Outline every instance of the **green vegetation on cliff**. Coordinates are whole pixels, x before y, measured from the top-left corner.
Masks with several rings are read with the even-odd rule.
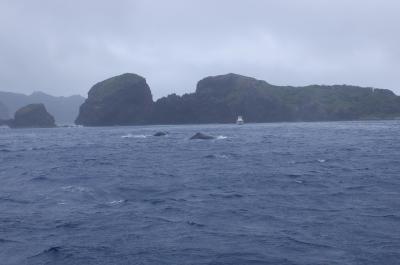
[[[144,78],[134,74],[127,73],[122,75],[111,78],[96,84],[90,89],[87,100],[81,105],[79,115],[75,123],[90,126],[106,126],[119,125],[142,124],[148,123],[151,115],[153,102],[150,89]]]
[[[330,86],[320,86],[316,85],[304,87],[275,86],[263,81],[234,74],[229,74],[205,78],[199,82],[195,93],[180,96],[173,95],[159,99],[155,104],[155,111],[153,117],[153,122],[160,123],[231,123],[235,121],[238,115],[243,115],[247,122],[303,121],[352,120],[378,118],[392,118],[400,115],[400,98],[389,90],[340,85]]]
[[[400,98],[390,90],[367,88],[343,85],[325,86],[314,85],[305,87],[275,86],[264,81],[235,74],[231,74],[209,77],[199,81],[195,92],[181,96],[173,94],[153,102],[150,89],[144,78],[133,74],[124,74],[96,84],[90,91],[87,101],[82,105],[80,114],[76,123],[91,126],[114,125],[153,124],[219,123],[234,123],[238,115],[244,116],[246,122],[308,121],[354,120],[363,119],[377,119],[392,118],[400,116]]]

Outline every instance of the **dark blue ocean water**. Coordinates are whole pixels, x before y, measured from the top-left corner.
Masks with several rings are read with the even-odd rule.
[[[369,122],[294,123],[225,125],[34,129],[20,130],[0,129],[0,264],[66,264],[243,264],[381,264],[388,265],[400,263],[400,121],[375,121]],[[216,136],[216,141],[189,141],[189,137],[199,131]],[[161,130],[170,132],[167,137],[151,137],[153,133]]]

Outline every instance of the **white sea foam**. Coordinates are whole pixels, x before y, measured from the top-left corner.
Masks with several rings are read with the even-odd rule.
[[[114,205],[120,204],[125,202],[125,200],[115,200],[111,201],[107,204]]]
[[[325,163],[327,161],[323,159],[318,159],[317,161],[321,163]]]
[[[149,135],[138,134],[140,135],[129,134],[121,136],[123,138],[147,138],[148,136]]]
[[[61,188],[64,190],[70,192],[84,192],[88,191],[88,189],[84,187],[78,186],[65,186]]]
[[[216,137],[217,140],[221,140],[229,138],[226,136],[220,135]]]

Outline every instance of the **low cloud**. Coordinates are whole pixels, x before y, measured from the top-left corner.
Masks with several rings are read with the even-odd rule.
[[[148,0],[117,1],[93,0],[83,1],[39,0],[35,1],[3,0],[0,4],[0,90],[28,93],[39,90],[56,95],[85,94],[93,84],[111,76],[126,72],[134,72],[147,78],[155,98],[172,93],[181,94],[194,91],[196,82],[205,76],[234,72],[255,77],[279,85],[335,84],[349,84],[387,88],[400,93],[398,70],[400,66],[400,30],[400,1],[358,0],[285,0],[275,1],[253,0],[242,1]]]

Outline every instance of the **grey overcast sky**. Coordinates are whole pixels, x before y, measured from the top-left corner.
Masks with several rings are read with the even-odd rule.
[[[197,81],[206,76],[233,72],[258,78],[277,85],[336,84],[350,84],[392,89],[400,95],[400,0],[129,0],[0,0],[0,90],[27,93],[39,90],[56,95],[86,94],[94,83],[115,75],[127,72],[136,73],[145,77],[155,98],[172,93],[181,94],[194,91]]]

